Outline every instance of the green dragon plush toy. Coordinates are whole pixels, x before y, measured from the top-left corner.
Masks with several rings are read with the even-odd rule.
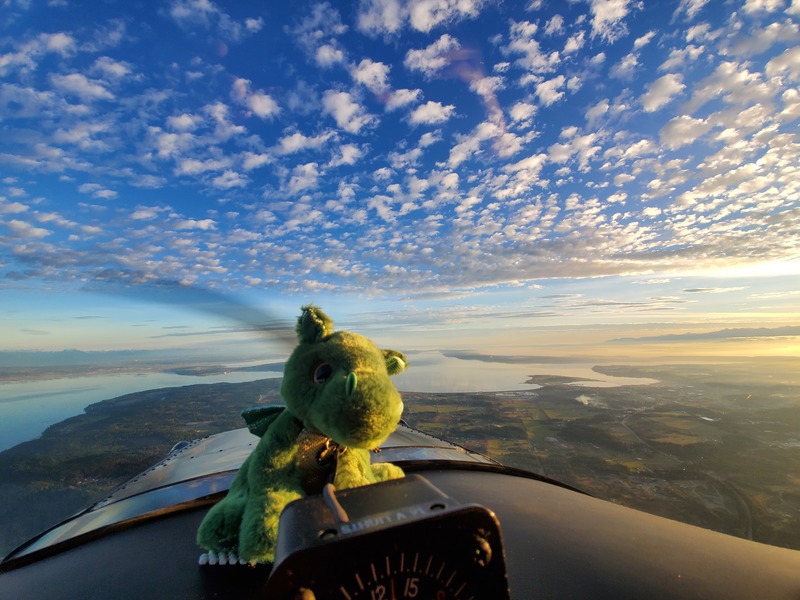
[[[403,372],[407,358],[400,352],[380,349],[365,336],[343,331],[333,332],[333,321],[317,306],[303,306],[296,328],[299,343],[285,365],[281,391],[286,406],[266,406],[243,411],[243,416],[251,432],[260,437],[260,441],[241,467],[226,497],[210,509],[198,529],[197,542],[210,552],[201,556],[201,565],[223,555],[223,562],[273,563],[280,512],[289,502],[303,496],[320,492],[325,483],[332,482],[337,489],[351,488],[403,476],[403,470],[390,463],[371,464],[369,451],[378,447],[392,432],[401,418],[403,403],[389,376]]]

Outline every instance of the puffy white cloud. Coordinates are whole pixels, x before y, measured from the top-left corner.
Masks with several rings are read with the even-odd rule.
[[[416,102],[420,99],[422,93],[420,89],[404,89],[406,88],[391,91],[386,100],[385,111],[392,111]]]
[[[590,128],[594,128],[599,121],[609,112],[610,105],[608,99],[602,99],[596,104],[588,109],[585,114],[587,124]]]
[[[638,50],[650,43],[655,35],[655,31],[651,30],[644,35],[638,38],[634,41],[634,45],[633,47],[634,51]]]
[[[461,47],[460,43],[454,38],[447,34],[443,34],[440,38],[425,48],[416,50],[410,50],[406,53],[404,64],[407,68],[413,71],[420,71],[427,77],[431,77],[435,75],[450,63],[450,55]]]
[[[181,114],[168,117],[167,122],[167,126],[174,131],[187,132],[196,130],[201,122],[201,118],[197,116],[186,113]]]
[[[114,95],[99,82],[95,80],[91,80],[79,73],[73,73],[67,75],[53,74],[50,79],[54,87],[64,92],[72,94],[84,101],[106,100],[110,100],[114,99]]]
[[[306,136],[299,132],[295,132],[289,135],[282,137],[278,142],[276,152],[281,155],[287,155],[306,150],[319,148],[335,135],[333,131],[326,131],[319,135],[311,137]]]
[[[593,36],[598,36],[609,42],[613,42],[627,33],[627,28],[624,21],[630,10],[631,0],[589,0],[590,4],[591,20],[592,32]]]
[[[389,87],[388,76],[390,67],[380,62],[375,62],[368,58],[363,60],[351,70],[351,74],[355,82],[366,87],[376,94],[386,91]]]
[[[251,91],[251,81],[243,78],[235,78],[232,85],[231,96],[235,101],[249,109],[254,114],[262,119],[272,118],[280,112],[280,108],[276,101],[269,95],[259,91]]]
[[[538,26],[534,23],[527,21],[516,22],[512,21],[509,34],[510,42],[501,48],[504,53],[514,55],[521,54],[516,63],[523,68],[533,73],[544,73],[553,71],[561,61],[558,51],[547,53],[543,51],[536,37]]]
[[[561,89],[565,84],[566,82],[564,75],[560,75],[555,78],[538,83],[535,87],[535,93],[542,105],[549,106],[563,98],[565,94]]]
[[[700,119],[696,119],[686,115],[682,115],[671,120],[660,130],[659,135],[662,142],[669,148],[674,149],[693,142],[710,130],[711,126],[706,120]]]
[[[690,20],[694,18],[708,2],[708,0],[681,0],[679,5],[675,12],[676,16],[682,13]]]
[[[585,32],[581,30],[572,36],[566,41],[563,52],[565,54],[572,54],[579,51],[583,47],[585,43]]]
[[[182,219],[177,221],[173,224],[173,228],[180,231],[191,230],[202,230],[207,231],[216,229],[216,223],[211,219],[203,219],[199,220],[191,219]]]
[[[784,7],[784,0],[746,0],[744,10],[746,13],[763,12],[774,12]]]
[[[406,9],[399,0],[361,0],[357,17],[357,25],[359,30],[370,35],[390,34],[399,31],[403,25],[407,15]]]
[[[253,170],[274,162],[274,157],[269,154],[261,153],[245,152],[243,156],[242,167],[247,171]]]
[[[634,71],[639,64],[638,59],[638,55],[634,53],[629,53],[623,57],[620,61],[611,68],[610,75],[615,78],[622,79],[631,79]]]
[[[600,139],[598,133],[591,133],[584,135],[578,135],[572,136],[565,142],[551,145],[548,149],[548,159],[557,163],[567,163],[572,157],[577,155],[581,169],[587,168],[589,162],[594,156],[598,154],[601,148],[596,142]]]
[[[443,23],[451,22],[467,18],[473,18],[478,15],[483,4],[484,0],[409,0],[409,19],[411,26],[419,31],[426,32]]]
[[[236,20],[210,0],[171,0],[168,12],[177,25],[185,30],[191,30],[196,28],[213,29],[227,41],[237,42],[261,30],[263,26],[263,18],[247,18],[241,21]]]
[[[318,184],[318,180],[320,175],[318,163],[313,162],[300,165],[298,165],[293,169],[291,178],[288,184],[288,190],[292,195],[308,189],[315,188]]]
[[[192,158],[187,158],[179,161],[175,171],[175,175],[196,175],[210,171],[216,171],[226,168],[231,162],[227,159],[210,158],[205,160],[201,160]]]
[[[549,36],[560,34],[564,32],[564,19],[560,14],[556,14],[549,19],[545,25],[544,35]]]
[[[690,44],[682,48],[676,48],[672,50],[667,58],[659,67],[659,71],[670,71],[685,68],[688,63],[696,61],[701,56],[704,51],[703,47]]]
[[[364,33],[375,36],[396,33],[407,24],[418,31],[427,32],[439,25],[477,16],[484,2],[483,0],[405,0],[361,0],[357,16],[357,27]]]
[[[315,60],[318,65],[322,67],[330,67],[336,64],[343,63],[345,60],[345,55],[343,51],[332,44],[323,44],[315,51]]]
[[[222,189],[229,189],[237,187],[245,187],[250,181],[244,176],[232,170],[226,170],[220,175],[212,179],[212,185],[217,188]]]
[[[675,96],[681,93],[685,88],[681,74],[667,74],[646,86],[647,90],[642,96],[640,100],[643,107],[646,112],[653,112],[665,106],[673,100]]]
[[[796,46],[785,51],[780,55],[770,60],[766,66],[766,73],[771,77],[786,74],[791,81],[800,82],[800,46]]]
[[[409,121],[413,124],[434,124],[443,122],[449,119],[452,115],[455,109],[454,105],[444,105],[439,102],[430,101],[425,104],[418,107],[409,115]]]
[[[10,235],[15,238],[30,239],[39,239],[52,234],[52,231],[42,228],[36,227],[27,222],[13,219],[5,223],[10,232]]]
[[[133,66],[129,63],[124,61],[118,61],[104,55],[96,60],[92,68],[92,73],[97,73],[113,80],[119,80],[132,74],[133,70]]]
[[[351,133],[358,133],[363,128],[375,122],[375,117],[365,112],[364,108],[353,99],[350,93],[332,90],[327,90],[323,96],[323,106],[325,113],[333,117],[339,127]]]
[[[335,156],[331,160],[327,167],[335,167],[343,165],[355,165],[359,159],[364,156],[364,151],[358,146],[354,144],[343,144],[337,148]]]
[[[481,153],[484,142],[492,141],[491,148],[500,158],[506,158],[514,155],[522,149],[522,144],[520,139],[512,133],[504,130],[498,123],[491,121],[484,121],[475,127],[470,134],[456,136],[457,143],[451,148],[447,164],[451,168],[455,168],[476,154]]]
[[[26,205],[18,202],[12,202],[0,201],[0,214],[18,214],[22,212],[26,212],[30,208]]]
[[[532,124],[532,119],[537,110],[536,105],[526,102],[518,102],[513,105],[509,111],[509,117],[515,122],[527,127]]]
[[[271,118],[280,112],[280,108],[275,100],[270,95],[258,92],[254,92],[247,97],[246,104],[254,114],[262,119]]]

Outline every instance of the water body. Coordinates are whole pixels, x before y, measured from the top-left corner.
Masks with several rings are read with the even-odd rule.
[[[208,376],[180,375],[165,373],[132,373],[56,379],[16,383],[0,384],[0,451],[39,436],[47,427],[83,412],[86,406],[107,399],[156,388],[223,382],[237,383],[272,377],[280,377],[281,373],[254,371]],[[450,357],[435,351],[409,354],[409,370],[393,378],[396,386],[402,391],[433,392],[466,392],[532,390],[542,386],[526,383],[532,375],[559,375],[592,381],[576,381],[574,385],[584,387],[607,387],[651,383],[655,380],[608,376],[591,371],[592,364],[514,364]]]
[[[204,376],[192,376],[163,373],[131,373],[55,379],[15,383],[0,383],[0,452],[24,441],[37,438],[47,427],[83,412],[85,407],[100,401],[128,394],[157,388],[182,386],[200,383],[215,383],[224,382],[237,383],[281,376],[279,372],[235,372],[222,375]]]
[[[470,392],[532,390],[542,386],[525,382],[538,375],[555,375],[574,379],[573,385],[579,387],[617,387],[625,385],[646,385],[656,383],[654,379],[610,376],[591,370],[598,363],[542,363],[533,358],[528,362],[519,357],[512,362],[500,359],[493,361],[491,357],[475,358],[462,358],[454,356],[446,356],[439,352],[408,353],[409,369],[394,378],[396,386],[402,391],[433,392]]]

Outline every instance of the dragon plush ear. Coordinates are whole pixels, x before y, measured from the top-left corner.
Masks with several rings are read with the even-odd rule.
[[[313,305],[307,305],[302,307],[302,313],[298,320],[296,330],[300,343],[313,343],[332,334],[334,330],[333,320],[319,308]]]
[[[389,375],[395,375],[404,371],[407,366],[407,360],[405,355],[399,351],[391,350],[383,350],[384,356],[386,361],[387,369]]]

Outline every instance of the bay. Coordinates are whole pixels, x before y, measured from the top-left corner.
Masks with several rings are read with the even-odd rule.
[[[40,436],[47,427],[83,412],[88,405],[104,400],[132,393],[158,388],[190,385],[200,383],[238,383],[273,377],[280,377],[282,373],[271,371],[232,372],[215,375],[181,375],[159,372],[127,373],[64,378],[0,384],[0,451]],[[447,356],[437,351],[408,353],[409,368],[403,373],[392,378],[400,391],[442,393],[533,390],[542,386],[527,382],[532,377],[539,375],[556,375],[575,379],[574,385],[582,387],[608,387],[654,383],[651,379],[608,376],[592,370],[592,364],[537,364],[533,358],[529,364],[519,363],[512,364]]]

